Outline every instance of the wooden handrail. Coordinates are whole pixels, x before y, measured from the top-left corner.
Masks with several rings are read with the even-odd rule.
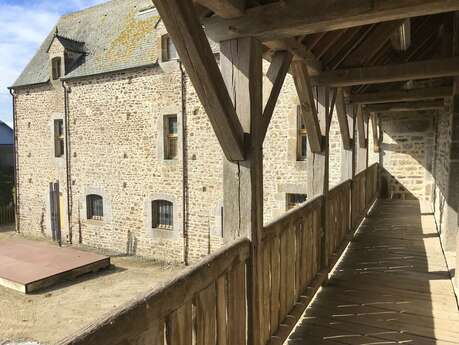
[[[147,343],[157,345],[169,345],[184,344],[183,340],[196,335],[197,344],[214,345],[221,343],[247,345],[247,322],[253,302],[250,297],[249,288],[252,272],[248,264],[251,259],[251,240],[243,238],[221,249],[170,281],[118,309],[76,335],[61,341],[59,345],[120,345],[130,343]],[[261,245],[262,269],[257,281],[262,288],[263,312],[260,332],[261,344],[280,344],[288,337],[289,333],[315,293],[327,278],[331,267],[322,267],[322,250],[325,250],[330,262],[334,263],[349,242],[355,223],[360,223],[377,195],[379,165],[375,164],[357,175],[352,181],[348,180],[331,189],[326,200],[319,196],[276,219],[265,226]],[[323,225],[321,214],[325,202],[327,219]]]
[[[147,333],[155,322],[160,324],[166,322],[170,314],[191,302],[199,292],[203,291],[208,287],[217,283],[218,279],[239,265],[244,264],[249,259],[250,251],[250,239],[243,238],[221,249],[206,258],[201,262],[180,274],[172,280],[134,300],[124,305],[97,322],[91,325],[75,336],[63,340],[58,344],[76,344],[83,345],[96,344],[100,345],[105,344],[118,344],[135,338],[139,339]],[[245,272],[238,277],[244,283]],[[159,325],[157,337],[161,333]],[[241,319],[244,315],[238,315]],[[186,327],[192,327],[191,323]]]

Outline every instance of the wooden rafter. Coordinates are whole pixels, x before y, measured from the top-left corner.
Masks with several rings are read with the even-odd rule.
[[[280,93],[286,76],[289,70],[292,59],[292,55],[288,52],[278,52],[273,56],[272,61],[267,73],[267,82],[269,85],[269,96],[264,107],[262,122],[261,138],[265,138],[268,127],[270,122]]]
[[[366,106],[366,109],[371,112],[401,112],[408,111],[429,110],[433,110],[440,109],[444,108],[444,100],[435,100],[433,101],[428,101],[408,102],[392,103],[378,104],[374,104]]]
[[[346,112],[347,108],[345,102],[343,89],[338,87],[336,98],[336,108],[338,121],[343,144],[343,148],[346,150],[350,150],[352,147],[352,140],[350,134],[348,118]]]
[[[245,155],[244,144],[244,133],[218,67],[206,36],[194,12],[192,1],[168,0],[153,0],[169,33],[174,42],[180,57],[187,71],[199,97],[209,117],[210,121],[226,157],[233,162],[243,160]]]
[[[212,11],[217,15],[223,18],[231,18],[238,17],[242,16],[245,10],[246,4],[246,0],[193,0],[201,5],[206,7]]]
[[[378,52],[390,38],[391,34],[402,24],[404,20],[396,20],[378,24],[375,26],[366,38],[346,59],[343,64],[345,66],[363,66],[368,64],[368,63]]]
[[[372,84],[432,78],[438,78],[459,75],[459,58],[455,57],[445,59],[429,60],[392,65],[355,68],[324,72],[317,76],[311,78],[313,83],[317,85],[327,85],[331,87],[341,87],[366,84]]]
[[[387,103],[411,101],[429,100],[447,97],[452,97],[452,87],[448,86],[444,87],[423,88],[409,90],[389,91],[377,92],[351,95],[349,99],[351,103],[358,104],[364,104]]]
[[[247,9],[242,17],[231,19],[226,19],[215,16],[207,19],[203,22],[210,37],[217,42],[233,38],[249,36],[257,38],[262,41],[341,29],[370,24],[412,17],[459,10],[459,1],[433,0],[364,0],[352,2],[347,1],[325,0],[319,4],[313,1],[303,1],[291,5],[285,1],[272,3]]]
[[[301,106],[301,112],[306,128],[311,151],[314,153],[322,153],[322,135],[312,88],[306,64],[302,61],[293,61],[291,64],[291,69]]]

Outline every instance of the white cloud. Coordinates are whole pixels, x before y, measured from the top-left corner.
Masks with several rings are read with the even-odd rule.
[[[10,123],[12,118],[11,101],[7,87],[12,85],[26,65],[31,59],[42,42],[57,22],[60,15],[74,11],[80,10],[105,1],[103,0],[80,0],[58,1],[53,0],[29,1],[25,3],[19,2],[4,3],[0,0],[0,53],[0,120]]]

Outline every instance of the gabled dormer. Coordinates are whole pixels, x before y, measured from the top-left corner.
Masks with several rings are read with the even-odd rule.
[[[84,57],[86,53],[84,42],[74,40],[59,34],[57,27],[56,31],[47,51],[49,59],[49,76],[52,83],[60,83],[60,79],[70,72]]]

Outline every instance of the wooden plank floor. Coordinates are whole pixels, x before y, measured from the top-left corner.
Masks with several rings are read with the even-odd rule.
[[[379,201],[369,217],[364,223],[333,274],[327,286],[322,289],[305,312],[286,343],[291,345],[348,344],[430,344],[459,344],[459,313],[448,271],[431,215],[423,215],[418,201],[398,201]]]

